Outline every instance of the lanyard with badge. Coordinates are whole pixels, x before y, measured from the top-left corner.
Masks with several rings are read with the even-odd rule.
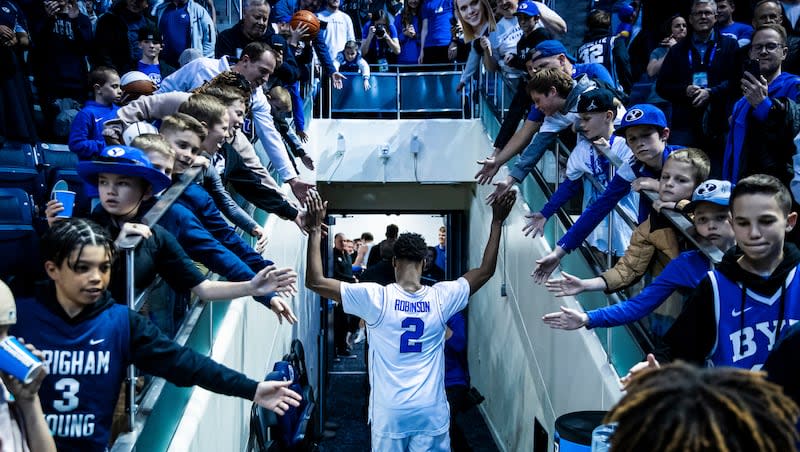
[[[610,177],[610,171],[609,159],[601,152],[595,148],[594,144],[591,145],[592,151],[590,154],[590,163],[593,176],[597,179],[599,183],[605,187],[607,186],[607,182]],[[614,141],[617,137],[616,135],[611,135],[609,143],[609,153],[611,151]],[[592,202],[594,201],[594,195],[593,197]]]
[[[688,58],[689,67],[692,72],[692,84],[699,87],[704,88],[708,88],[708,75],[707,71],[714,59],[717,47],[716,41],[710,52],[705,52],[708,56],[707,60],[703,66],[705,70],[701,71],[694,71],[693,60],[693,54],[697,51],[693,46],[689,49]]]

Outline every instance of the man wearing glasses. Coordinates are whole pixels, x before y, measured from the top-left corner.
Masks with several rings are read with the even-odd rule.
[[[732,115],[731,129],[728,135],[723,164],[723,178],[734,183],[747,176],[758,173],[768,174],[776,177],[788,186],[793,174],[786,170],[791,164],[795,148],[792,141],[800,128],[800,118],[796,105],[790,106],[787,99],[797,102],[800,77],[782,70],[782,65],[787,55],[786,32],[782,26],[775,24],[766,24],[758,27],[754,33],[748,55],[750,60],[740,81],[740,86],[743,96],[735,104]]]
[[[723,35],[715,30],[717,6],[714,0],[694,0],[689,18],[690,34],[672,47],[666,57],[657,81],[656,90],[659,95],[673,104],[670,143],[702,148],[712,160],[712,176],[717,176],[721,167],[722,154],[727,128],[727,119],[739,88],[738,83],[739,76],[737,60],[738,44],[735,39]]]

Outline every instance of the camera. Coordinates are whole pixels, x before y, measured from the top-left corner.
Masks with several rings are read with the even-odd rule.
[[[379,24],[374,27],[376,28],[375,35],[379,38],[383,38],[386,34],[386,25],[382,24]]]

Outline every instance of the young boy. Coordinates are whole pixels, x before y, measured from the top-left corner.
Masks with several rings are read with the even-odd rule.
[[[295,131],[294,122],[292,118],[293,105],[290,92],[280,86],[276,86],[269,90],[267,97],[271,107],[275,126],[280,133],[284,141],[294,157],[300,159],[304,166],[311,171],[314,171],[314,161],[303,148],[303,141]],[[296,161],[292,159],[293,164],[297,170]]]
[[[384,287],[374,283],[347,283],[324,277],[320,252],[322,223],[326,215],[326,205],[315,190],[309,193],[308,214],[310,236],[307,250],[306,287],[329,299],[341,302],[344,310],[365,320],[369,332],[370,344],[369,377],[372,390],[369,411],[371,425],[372,451],[407,450],[449,451],[449,411],[445,394],[444,363],[445,321],[465,307],[469,297],[483,286],[494,274],[503,222],[510,212],[516,197],[514,191],[507,192],[494,203],[490,231],[480,267],[470,270],[457,280],[438,283],[431,287],[421,285],[421,275],[427,250],[424,240],[418,234],[406,233],[398,237],[394,245],[393,265],[397,282]]]
[[[776,177],[765,175],[753,175],[740,180],[733,190],[731,197],[731,211],[737,247],[727,252],[722,262],[714,271],[709,271],[687,303],[683,312],[665,337],[667,357],[719,367],[728,366],[757,370],[763,365],[769,352],[790,326],[800,320],[800,251],[794,244],[785,242],[785,235],[796,226],[797,212],[791,212],[791,198],[788,190]]]
[[[122,95],[119,76],[115,70],[107,67],[98,67],[89,73],[89,85],[94,93],[94,99],[87,101],[85,106],[76,116],[72,124],[69,140],[69,149],[78,155],[81,160],[89,160],[99,155],[105,146],[105,141],[102,134],[104,122],[115,118],[119,108],[116,104]]]
[[[159,56],[163,48],[161,33],[156,27],[149,26],[138,29],[138,38],[139,46],[142,51],[142,58],[137,63],[137,70],[147,75],[157,88],[160,87],[161,81],[175,71],[175,68],[159,60]]]
[[[530,232],[535,236],[543,231],[546,221],[565,203],[579,192],[583,180],[583,209],[588,208],[602,193],[584,175],[593,176],[603,188],[608,187],[610,162],[604,153],[597,149],[603,147],[620,161],[629,161],[633,155],[624,140],[612,134],[617,110],[613,93],[606,88],[596,88],[581,95],[577,105],[579,138],[576,146],[571,153],[567,164],[566,179],[539,212],[528,215],[529,222],[523,230],[527,236]],[[633,230],[617,212],[612,212],[614,231],[609,239],[608,224],[606,218],[591,234],[587,240],[592,247],[601,253],[620,257],[627,248]],[[638,193],[630,193],[617,204],[631,218],[635,218],[639,199]]]
[[[16,378],[0,371],[0,424],[0,434],[2,450],[17,451],[31,450],[36,451],[55,452],[56,448],[52,436],[46,423],[38,393],[47,372],[40,372],[38,376],[28,384],[24,384]],[[17,323],[17,311],[14,296],[9,288],[0,280],[0,342],[8,336],[8,330]],[[44,356],[31,345],[27,344],[28,349],[41,360]],[[9,393],[14,397],[9,399]]]
[[[698,250],[691,250],[683,253],[671,261],[658,276],[640,293],[624,302],[586,312],[561,307],[561,312],[547,314],[541,319],[552,328],[572,330],[582,327],[591,328],[620,326],[638,320],[651,312],[676,291],[684,293],[695,289],[708,271],[714,268],[705,254]],[[691,212],[697,234],[724,252],[731,248],[735,243],[733,229],[730,221],[729,204],[731,185],[728,181],[708,180],[701,184],[694,192],[691,203],[684,208],[684,212]],[[584,291],[606,290],[606,281],[601,277],[583,280],[562,271],[563,280],[551,280],[546,283],[547,288],[557,296],[576,295]]]
[[[672,152],[681,147],[667,144],[669,133],[665,116],[661,110],[650,104],[639,104],[631,107],[623,117],[619,127],[615,131],[616,135],[625,137],[628,146],[635,157],[624,163],[610,182],[606,191],[589,206],[561,239],[555,249],[547,255],[537,260],[537,267],[533,273],[534,281],[540,284],[544,283],[559,264],[561,258],[579,246],[608,214],[613,210],[614,206],[632,190],[636,191],[647,190],[657,191],[659,186],[658,181],[664,163]],[[639,209],[639,221],[644,221],[650,213],[649,201],[640,198]]]
[[[59,451],[104,451],[107,447],[113,412],[127,365],[134,364],[146,373],[162,377],[179,386],[197,385],[218,393],[251,400],[282,415],[291,406],[299,406],[300,395],[288,389],[289,382],[256,382],[237,372],[168,339],[145,317],[117,303],[106,290],[116,252],[115,245],[105,229],[89,220],[70,218],[56,223],[42,238],[41,249],[45,270],[52,282],[36,291],[34,296],[19,303],[19,322],[10,332],[40,347],[45,358],[49,372],[40,389],[44,418],[53,434]]]

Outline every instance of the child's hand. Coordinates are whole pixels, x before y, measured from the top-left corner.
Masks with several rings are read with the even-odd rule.
[[[663,209],[668,209],[675,210],[676,206],[676,202],[666,202],[659,200],[661,199],[657,199],[653,201],[652,205],[655,211],[659,213],[661,213],[662,208]]]
[[[363,81],[363,86],[365,91],[367,91],[371,88],[370,87],[369,79],[366,79],[366,77]]]
[[[640,192],[643,190],[658,191],[659,186],[659,182],[653,178],[643,177],[639,177],[633,181],[631,185],[633,191]]]
[[[51,227],[59,221],[63,220],[63,218],[57,218],[57,215],[64,210],[64,204],[57,200],[53,199],[48,201],[46,205],[45,214],[49,227]]]
[[[562,271],[563,279],[552,279],[545,282],[545,285],[548,291],[552,293],[557,297],[561,297],[575,295],[579,294],[586,290],[582,279]]]
[[[542,317],[543,322],[552,328],[556,329],[573,330],[583,327],[588,323],[588,315],[582,312],[561,306],[560,308],[560,312],[557,312],[546,314]]]
[[[343,80],[348,79],[344,75],[338,72],[336,72],[331,75],[331,79],[333,84],[334,89],[342,89],[343,85]]]
[[[296,133],[297,135],[300,139],[302,143],[307,143],[309,138],[308,134],[305,131],[301,130],[296,130]]]
[[[126,237],[131,236],[137,235],[147,239],[152,236],[152,230],[147,226],[143,224],[137,223],[125,223],[122,228],[115,242],[118,244],[122,242]]]
[[[534,212],[525,216],[528,220],[528,221],[522,230],[525,236],[532,234],[532,238],[536,238],[538,234],[543,236],[544,227],[547,221],[547,219],[539,212]]]
[[[312,172],[315,168],[314,164],[314,160],[307,154],[301,157],[301,161],[306,168]]]
[[[207,158],[203,156],[197,156],[193,164],[191,165],[194,167],[198,167],[209,168],[211,164],[210,160]]]
[[[250,234],[258,239],[254,247],[255,251],[259,253],[263,253],[269,240],[269,238],[266,234],[264,230],[260,226],[256,226]]]

